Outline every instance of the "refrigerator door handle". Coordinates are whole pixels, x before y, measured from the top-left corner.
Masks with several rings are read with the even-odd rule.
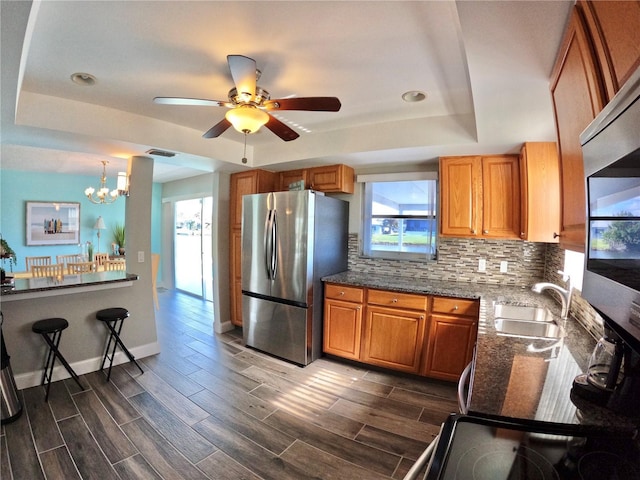
[[[268,281],[272,279],[271,267],[272,259],[271,261],[272,255],[273,246],[272,244],[273,240],[272,229],[272,210],[268,210],[265,220],[264,237],[264,255],[265,267]]]
[[[272,238],[271,243],[271,280],[275,280],[277,275],[278,265],[277,246],[278,242],[277,227],[277,212],[274,208],[272,211],[272,225],[271,234]]]
[[[267,277],[268,280],[275,280],[277,271],[277,260],[276,249],[275,247],[277,243],[277,231],[276,210],[273,209],[268,211],[265,223],[265,234],[264,238],[265,250],[265,262]]]

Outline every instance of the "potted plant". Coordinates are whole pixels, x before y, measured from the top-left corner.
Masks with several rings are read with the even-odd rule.
[[[121,224],[116,224],[113,230],[113,235],[114,241],[119,247],[119,254],[124,256],[125,252],[125,226]]]
[[[1,283],[5,283],[6,279],[6,272],[4,266],[5,262],[8,260],[11,272],[13,272],[13,267],[16,263],[17,256],[13,250],[8,244],[6,240],[0,236],[0,257],[2,260],[2,267],[0,267],[0,277]]]

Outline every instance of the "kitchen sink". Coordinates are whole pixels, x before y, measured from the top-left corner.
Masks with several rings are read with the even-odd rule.
[[[503,304],[496,304],[494,308],[495,327],[498,332],[503,335],[530,338],[560,338],[563,333],[563,329],[555,323],[553,315],[548,308],[539,306],[526,306]]]
[[[494,308],[494,317],[499,318],[524,321],[543,322],[553,322],[553,316],[548,308],[539,306],[525,306],[505,304],[496,304]]]
[[[495,318],[495,327],[498,332],[504,335],[531,338],[561,338],[563,329],[554,322],[531,321],[510,319],[506,318]]]

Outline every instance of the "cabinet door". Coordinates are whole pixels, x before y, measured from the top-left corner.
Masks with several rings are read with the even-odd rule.
[[[559,163],[557,151],[557,145],[553,142],[530,142],[523,145],[520,155],[521,198],[521,239],[534,242],[557,243],[557,234],[560,228],[560,192]]]
[[[242,197],[245,195],[273,191],[275,182],[275,174],[264,170],[255,169],[249,171],[232,174],[230,181],[230,224],[232,228],[240,228],[242,219]]]
[[[362,332],[362,304],[329,299],[326,299],[324,305],[324,328],[323,351],[326,353],[354,360],[359,360],[360,356]]]
[[[281,172],[279,174],[279,191],[288,191],[290,184],[301,180],[304,181],[305,188],[308,188],[308,171],[305,169],[300,169],[298,170],[293,170]]]
[[[441,190],[440,199],[441,203],[440,226],[441,235],[459,237],[475,237],[479,235],[478,228],[479,224],[482,193],[481,178],[482,172],[480,156],[465,156],[463,157],[444,157],[440,159],[440,176]]]
[[[418,373],[420,369],[420,361],[423,347],[426,318],[425,312],[414,311],[374,306],[368,305],[366,314],[364,343],[362,360],[368,363],[410,373]]]
[[[242,303],[241,280],[241,229],[233,229],[231,232],[231,253],[230,264],[231,306],[231,322],[235,325],[242,326]]]
[[[423,374],[429,377],[453,381],[457,381],[465,366],[471,361],[477,333],[477,321],[471,318],[437,315],[433,314],[431,318],[428,336],[427,359]]]
[[[636,0],[612,1],[587,1],[579,0],[578,5],[582,10],[591,39],[592,38],[598,65],[601,71],[607,100],[611,100],[633,72],[640,66],[640,1]]]
[[[603,93],[591,48],[579,12],[574,9],[552,74],[551,89],[556,123],[560,161],[561,181],[561,229],[559,242],[562,248],[584,252],[586,215],[583,159],[579,137],[581,133],[603,108]]]
[[[482,168],[483,172],[482,179],[483,200],[482,221],[482,236],[489,238],[520,238],[520,211],[521,205],[519,163],[518,157],[511,155],[501,155],[482,157]]]
[[[342,164],[327,166],[319,167],[315,167],[308,170],[308,179],[310,188],[319,191],[333,193],[354,193],[354,171],[352,168]]]

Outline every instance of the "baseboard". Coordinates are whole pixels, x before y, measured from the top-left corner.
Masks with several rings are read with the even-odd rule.
[[[214,329],[216,333],[224,333],[232,330],[236,327],[235,326],[231,321],[228,321],[224,322],[215,322],[214,325]]]
[[[18,390],[40,385],[42,378],[42,370],[32,371],[14,376]],[[77,362],[70,364],[77,375],[81,375],[99,370],[102,360],[102,356]],[[160,345],[156,342],[132,348],[129,350],[136,359],[141,359],[156,354],[160,352]],[[53,371],[52,381],[56,381],[71,378],[66,369],[57,361]],[[117,351],[114,360],[113,365],[117,365],[129,362],[128,358],[122,351]]]

